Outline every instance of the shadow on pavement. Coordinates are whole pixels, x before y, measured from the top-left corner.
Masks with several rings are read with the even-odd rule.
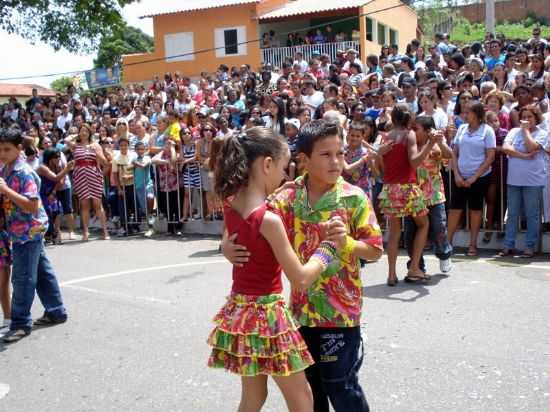
[[[421,284],[407,283],[402,280],[394,287],[388,287],[385,283],[376,285],[363,287],[363,296],[372,299],[379,299],[394,300],[404,302],[413,302],[428,295],[430,293],[429,288],[437,285],[441,281],[449,277],[448,275],[441,274],[431,275],[431,280],[425,284]],[[417,293],[414,296],[408,297],[397,296],[408,291],[413,291]]]
[[[218,250],[220,249],[215,249],[213,250],[199,251],[191,254],[190,253],[189,258],[201,258],[218,256],[222,256],[222,253]]]

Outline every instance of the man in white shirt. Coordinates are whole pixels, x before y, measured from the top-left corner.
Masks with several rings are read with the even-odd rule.
[[[57,119],[57,123],[56,121],[57,128],[61,129],[62,130],[66,130],[64,126],[68,123],[70,124],[72,121],[73,117],[72,113],[69,112],[69,107],[67,104],[63,104],[62,109],[62,113]]]
[[[348,49],[346,53],[346,60],[347,60],[344,64],[342,70],[348,72],[350,72],[350,64],[354,63],[358,64],[361,68],[364,73],[364,70],[363,65],[361,61],[361,60],[357,58],[358,54],[356,50],[352,49]]]
[[[306,106],[310,109],[311,115],[313,116],[318,106],[320,106],[324,101],[324,93],[315,90],[315,82],[311,80],[306,80],[304,83],[304,89],[303,93],[302,100]]]
[[[295,55],[295,60],[293,64],[295,65],[299,65],[300,69],[300,73],[305,73],[307,70],[309,66],[308,62],[303,58],[303,53],[299,51],[297,51]]]
[[[400,103],[404,103],[408,105],[410,110],[414,113],[418,113],[418,104],[416,92],[416,82],[414,78],[408,77],[403,79],[401,85],[402,93],[404,98],[398,101]]]

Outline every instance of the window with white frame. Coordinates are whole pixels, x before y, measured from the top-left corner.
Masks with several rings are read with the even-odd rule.
[[[194,52],[194,32],[182,32],[180,33],[173,33],[164,35],[165,56],[166,62],[191,61],[195,59]]]
[[[366,39],[369,41],[374,41],[375,32],[374,34],[375,27],[375,23],[374,20],[368,17],[366,17]]]
[[[246,26],[240,26],[236,27],[215,28],[215,39],[216,57],[242,56],[247,55],[247,45],[244,43],[247,41],[246,34]]]
[[[398,31],[390,28],[389,31],[390,45],[394,45],[398,44]]]
[[[379,22],[377,24],[377,40],[379,45],[384,45],[387,43],[386,40],[386,31],[387,27]]]

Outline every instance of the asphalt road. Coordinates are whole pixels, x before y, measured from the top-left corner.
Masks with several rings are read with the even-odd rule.
[[[236,411],[240,393],[239,377],[204,367],[210,350],[205,342],[212,325],[209,321],[223,303],[231,284],[230,267],[217,252],[218,240],[199,238],[177,239],[160,237],[155,239],[126,239],[80,243],[76,242],[48,248],[48,253],[57,271],[70,317],[69,323],[51,328],[36,330],[27,338],[11,346],[0,346],[0,411],[12,412],[155,411]],[[386,287],[386,258],[363,269],[365,303],[363,331],[367,347],[367,357],[360,374],[372,411],[394,412],[437,411],[550,411],[550,258],[546,256],[529,263],[514,258],[502,263],[486,256],[476,260],[458,259],[450,276],[436,275],[430,285]],[[284,401],[272,384],[265,411],[285,411]],[[32,313],[38,317],[43,309],[37,300]],[[437,273],[437,261],[429,260],[429,271]]]

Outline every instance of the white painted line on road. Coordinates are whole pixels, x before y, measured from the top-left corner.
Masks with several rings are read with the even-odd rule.
[[[172,302],[168,300],[160,299],[153,297],[147,297],[137,296],[116,292],[112,292],[99,290],[80,286],[72,285],[68,285],[64,286],[72,289],[84,291],[96,294],[128,299],[144,301],[151,303],[171,304]]]
[[[9,392],[10,391],[10,387],[8,384],[0,383],[0,399],[4,398]]]
[[[518,268],[548,270],[550,270],[550,265],[527,264],[523,258],[522,260],[523,264],[507,261],[502,261],[503,265],[502,268]],[[472,263],[489,264],[494,265],[501,262],[499,260],[493,259],[489,260],[489,259],[480,258],[474,259],[470,258],[460,259],[454,259],[451,255],[451,260],[455,263]],[[424,256],[425,260],[439,261],[439,259],[435,256]],[[407,259],[408,261],[408,256],[399,256],[400,259]]]
[[[111,278],[122,276],[130,274],[140,273],[159,270],[163,270],[182,267],[199,266],[205,265],[226,263],[229,264],[229,262],[225,260],[214,260],[210,261],[192,262],[176,264],[133,269],[129,270],[98,275],[92,276],[71,280],[61,283],[61,286],[67,286],[90,281],[102,279]]]

